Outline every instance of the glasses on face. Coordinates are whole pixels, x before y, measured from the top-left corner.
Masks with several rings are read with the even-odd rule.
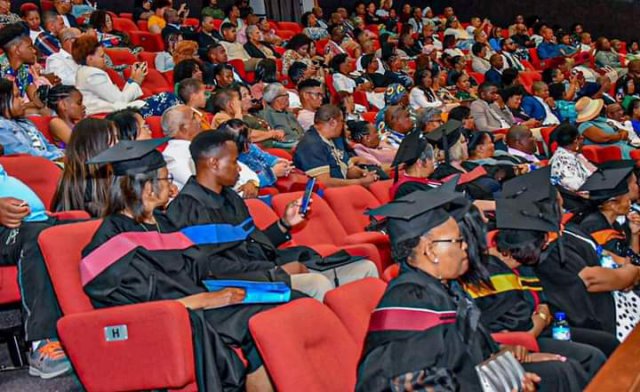
[[[306,93],[313,97],[320,98],[324,95],[323,94],[319,92],[308,92]]]
[[[172,184],[174,180],[174,176],[172,174],[168,174],[168,176],[167,177],[157,178],[157,181],[167,181],[171,184]]]
[[[463,237],[457,237],[459,238],[450,239],[446,239],[432,240],[433,243],[442,243],[459,244],[459,246],[462,246],[462,242],[463,244],[465,241]]]

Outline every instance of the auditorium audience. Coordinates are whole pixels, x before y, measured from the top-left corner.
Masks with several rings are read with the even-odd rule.
[[[56,117],[52,118],[49,124],[49,130],[57,145],[62,148],[68,144],[73,128],[77,125],[79,121],[85,118],[86,114],[86,109],[83,103],[83,97],[79,90],[73,86],[60,84],[53,87],[43,86],[37,91],[41,100],[52,112]]]
[[[117,128],[119,141],[126,140],[147,140],[152,138],[151,130],[148,124],[147,124],[139,111],[135,109],[131,109],[127,108],[113,112],[107,115],[106,119],[113,122]]]
[[[65,28],[59,33],[58,37],[61,44],[61,48],[58,52],[51,55],[46,58],[46,63],[45,72],[55,74],[60,80],[63,85],[75,85],[76,80],[76,76],[79,66],[74,60],[72,54],[74,42],[81,36],[80,30],[73,28]]]

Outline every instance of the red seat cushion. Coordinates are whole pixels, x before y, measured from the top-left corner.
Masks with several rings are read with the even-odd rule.
[[[18,156],[8,156],[0,157],[0,163],[9,175],[15,177],[30,187],[38,196],[44,204],[47,210],[53,210],[52,201],[57,188],[58,183],[62,175],[62,170],[54,163],[44,158],[26,155],[20,155]]]
[[[384,181],[379,181],[372,183],[369,187],[369,191],[379,200],[381,204],[385,204],[391,201],[390,196],[390,189],[393,184],[393,180],[386,180]]]
[[[363,232],[370,222],[369,216],[364,214],[366,210],[376,208],[380,206],[380,201],[364,187],[357,185],[329,188],[324,191],[324,198],[340,221],[348,234]]]

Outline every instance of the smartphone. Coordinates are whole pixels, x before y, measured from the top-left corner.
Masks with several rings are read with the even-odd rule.
[[[316,178],[312,178],[307,182],[304,194],[302,199],[302,203],[300,207],[300,214],[305,216],[308,211],[310,204],[311,199],[316,182]]]

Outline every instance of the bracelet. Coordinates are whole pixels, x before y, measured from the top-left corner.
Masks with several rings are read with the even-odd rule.
[[[535,312],[534,314],[538,315],[543,321],[547,322],[548,317],[547,316],[547,315],[541,312]]]
[[[281,226],[285,228],[288,231],[292,229],[292,226],[285,222],[283,218],[280,218],[279,222]]]

